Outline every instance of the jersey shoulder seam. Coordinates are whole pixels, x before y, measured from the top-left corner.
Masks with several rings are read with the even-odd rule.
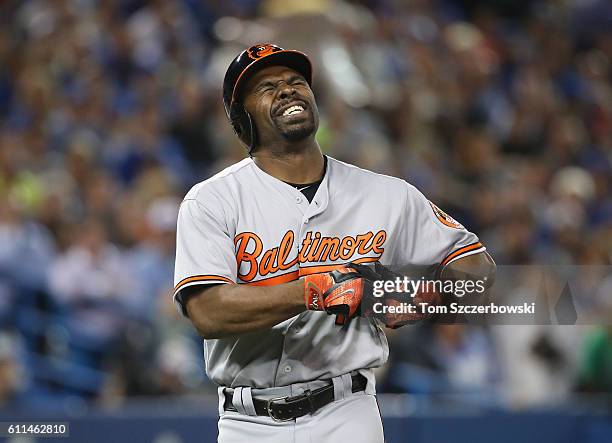
[[[379,173],[348,163],[339,160],[329,156],[327,157],[334,162],[346,167],[357,170],[366,174],[377,176],[391,181],[395,181],[400,182],[405,184],[409,184],[407,181],[401,178]]]
[[[245,168],[253,165],[253,161],[249,157],[229,166],[216,174],[215,174],[207,179],[195,184],[187,194],[184,199],[192,198],[197,200],[202,189],[206,189],[210,190],[214,189],[214,184],[238,173]],[[186,197],[192,193],[193,197]]]
[[[356,171],[365,175],[369,175],[374,176],[397,185],[401,185],[404,190],[406,197],[411,193],[410,187],[417,189],[407,181],[401,178],[379,173],[366,169],[359,167],[355,165],[344,162],[328,156],[330,160],[348,169],[352,169]]]

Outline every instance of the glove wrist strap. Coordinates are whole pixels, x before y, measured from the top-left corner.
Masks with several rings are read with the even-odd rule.
[[[325,310],[324,297],[325,292],[333,283],[327,274],[316,274],[314,275],[306,276],[304,279],[304,297],[306,308],[310,310],[320,311]]]

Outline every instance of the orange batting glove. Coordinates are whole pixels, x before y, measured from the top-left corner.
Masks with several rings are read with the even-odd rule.
[[[303,278],[304,282],[304,293],[305,303],[308,310],[325,311],[329,314],[336,314],[336,325],[345,325],[354,317],[359,314],[359,310],[365,287],[368,282],[363,278],[359,272],[347,265],[346,267],[335,270],[328,273],[310,275]]]

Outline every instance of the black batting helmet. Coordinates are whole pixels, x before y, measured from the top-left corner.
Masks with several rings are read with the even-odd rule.
[[[250,154],[256,145],[256,132],[253,120],[242,104],[240,93],[245,82],[258,70],[268,66],[275,65],[287,66],[300,73],[311,87],[312,81],[312,65],[307,55],[297,50],[287,50],[273,44],[266,43],[252,46],[240,53],[230,64],[225,75],[223,85],[223,100],[226,113],[235,132],[248,148]]]

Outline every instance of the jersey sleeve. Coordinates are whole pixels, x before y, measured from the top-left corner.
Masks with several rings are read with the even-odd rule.
[[[187,316],[182,296],[182,292],[185,288],[197,285],[235,283],[237,268],[233,242],[229,234],[222,207],[214,198],[204,203],[194,198],[185,197],[180,207],[177,224],[177,236],[174,281],[174,300],[179,310],[183,315]]]
[[[406,264],[425,265],[440,265],[441,269],[454,261],[467,256],[485,251],[486,249],[481,243],[476,235],[472,233],[430,201],[419,191],[413,186],[408,184],[408,190],[405,209],[402,244],[405,245],[400,260]]]

